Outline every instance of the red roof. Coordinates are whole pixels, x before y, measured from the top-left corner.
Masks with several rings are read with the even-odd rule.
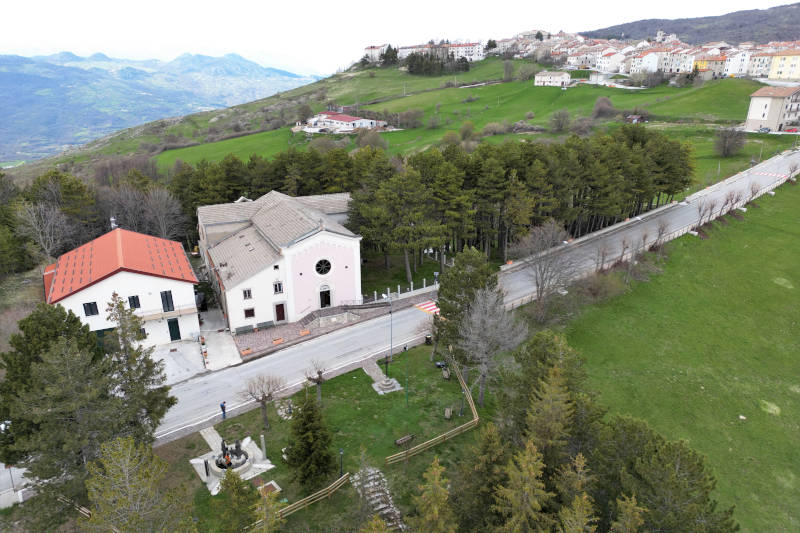
[[[322,114],[324,114],[329,118],[327,119],[343,122],[353,122],[362,119],[359,117],[355,117],[348,115],[339,113],[331,112],[326,112]]]
[[[44,280],[46,301],[53,304],[121,271],[125,271],[193,283],[198,283],[181,243],[117,228],[106,234],[60,256],[55,264],[47,267],[43,276]]]

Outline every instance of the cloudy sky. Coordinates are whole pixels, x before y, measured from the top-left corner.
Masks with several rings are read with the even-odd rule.
[[[639,0],[548,2],[528,0],[506,0],[501,2],[416,0],[401,1],[239,0],[139,0],[132,2],[117,2],[106,0],[5,0],[1,11],[0,54],[34,55],[68,51],[81,55],[101,52],[114,57],[172,59],[185,52],[218,56],[227,53],[236,53],[261,64],[304,74],[329,74],[361,57],[365,45],[389,42],[395,45],[413,44],[435,38],[482,40],[506,37],[531,28],[573,32],[594,29],[647,18],[682,18],[715,15],[746,9],[762,9],[792,2],[768,0],[673,0],[666,2],[643,2]]]

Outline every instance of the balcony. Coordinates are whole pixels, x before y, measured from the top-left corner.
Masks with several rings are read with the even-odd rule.
[[[143,321],[148,321],[175,318],[186,315],[195,314],[199,313],[195,304],[190,304],[192,305],[178,306],[172,311],[164,311],[160,308],[147,310],[137,309],[136,313]]]

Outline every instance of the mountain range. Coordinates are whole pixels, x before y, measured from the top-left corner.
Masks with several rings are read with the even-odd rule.
[[[37,159],[92,140],[118,130],[162,118],[227,107],[255,100],[318,80],[317,76],[304,76],[281,70],[264,67],[235,54],[218,57],[184,54],[171,61],[117,59],[99,53],[86,57],[80,57],[68,51],[52,55],[28,57],[13,55],[0,55],[0,151],[0,162]]]
[[[715,41],[725,41],[732,44],[748,41],[763,43],[774,41],[800,40],[800,3],[770,8],[738,11],[719,16],[677,19],[647,19],[579,33],[588,38],[618,38],[635,39],[653,37],[659,29],[669,34],[674,32],[680,40],[693,44]]]

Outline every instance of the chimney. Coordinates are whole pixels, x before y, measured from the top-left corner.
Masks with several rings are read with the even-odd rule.
[[[111,230],[113,230],[117,228],[118,226],[116,222],[116,218],[113,216],[111,217],[110,218],[110,222]]]

